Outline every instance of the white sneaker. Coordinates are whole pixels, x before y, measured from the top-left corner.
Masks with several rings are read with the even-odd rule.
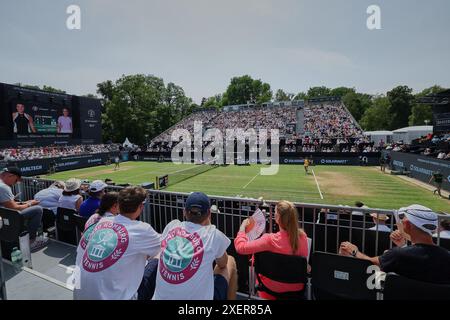
[[[40,237],[36,237],[34,241],[31,243],[30,244],[30,251],[33,252],[34,252],[44,247],[48,244],[49,240],[47,237],[39,236]]]

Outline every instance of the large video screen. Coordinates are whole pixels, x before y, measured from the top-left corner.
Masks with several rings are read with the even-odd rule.
[[[11,112],[11,117],[13,134],[18,138],[28,138],[33,135],[38,134],[73,134],[73,123],[70,108],[59,106],[51,106],[40,103],[26,102],[21,102],[17,101],[11,105],[13,105]]]
[[[0,146],[27,146],[57,144],[68,144],[101,143],[101,105],[100,100],[64,94],[53,93],[4,84],[0,84]]]

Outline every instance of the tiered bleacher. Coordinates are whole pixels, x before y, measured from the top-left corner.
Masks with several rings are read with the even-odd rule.
[[[377,152],[378,150],[363,134],[362,130],[342,102],[311,102],[300,107],[283,105],[273,106],[242,106],[231,108],[224,107],[223,111],[211,110],[197,112],[184,119],[152,140],[148,146],[147,151],[156,152],[168,152],[175,144],[171,139],[172,132],[177,129],[187,129],[193,136],[194,122],[200,121],[204,130],[211,128],[219,129],[225,137],[226,129],[235,129],[239,128],[245,131],[252,129],[256,130],[267,129],[270,137],[270,129],[278,129],[281,142],[281,152],[348,152],[352,153]]]

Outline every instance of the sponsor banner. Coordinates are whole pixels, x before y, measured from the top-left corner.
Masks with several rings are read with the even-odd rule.
[[[341,153],[281,153],[279,161],[280,164],[303,164],[305,157],[312,157],[314,164],[319,165],[378,165],[379,163],[380,153],[345,154]],[[136,161],[162,161],[171,161],[171,154],[168,152],[156,153],[158,152],[141,152],[132,155],[130,158]],[[256,162],[261,163],[260,159],[258,157],[258,161],[254,160],[250,161],[247,159],[241,164],[256,164]],[[236,164],[238,159],[235,157]],[[226,155],[222,158],[226,159]]]
[[[312,155],[313,165],[367,165],[371,166],[378,165],[379,161],[379,156],[364,156],[344,157],[336,157],[330,156],[332,157],[318,156]],[[305,157],[301,156],[297,158],[289,157],[280,157],[280,164],[298,164],[302,165],[304,162],[304,158]],[[310,159],[312,157],[307,157]]]
[[[436,159],[420,155],[397,152],[391,152],[392,161],[391,163],[394,170],[401,171],[409,171],[412,177],[419,180],[424,182],[429,183],[433,173],[439,170],[442,174],[444,179],[442,186],[443,189],[450,191],[450,161]]]
[[[18,161],[11,161],[6,164],[16,166],[20,168],[24,176],[33,176],[48,173],[51,166],[55,167],[56,171],[63,171],[95,166],[105,164],[110,157],[116,156],[116,153],[98,153],[100,154],[95,154],[76,156],[61,157],[55,158],[41,159]]]

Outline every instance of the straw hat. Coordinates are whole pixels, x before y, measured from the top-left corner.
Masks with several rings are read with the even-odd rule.
[[[378,213],[370,213],[370,216],[376,219],[381,221],[385,221],[389,220],[389,216],[386,214],[382,213],[376,214]]]
[[[75,178],[72,178],[66,181],[64,191],[68,192],[72,192],[80,188],[81,184],[81,182],[80,180]]]

